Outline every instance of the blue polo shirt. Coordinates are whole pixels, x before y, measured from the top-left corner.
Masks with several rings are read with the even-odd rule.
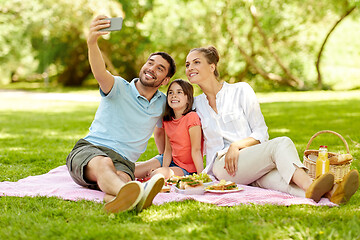
[[[114,79],[114,84],[109,94],[105,95],[100,88],[100,93],[102,97],[94,119],[89,129],[90,131],[84,139],[95,145],[105,146],[115,151],[132,162],[136,162],[140,156],[146,149],[148,141],[152,134],[156,125],[161,126],[161,119],[164,109],[166,101],[166,96],[162,92],[157,91],[149,102],[146,98],[140,95],[135,85],[138,78],[133,79],[129,84],[125,79],[116,76]]]

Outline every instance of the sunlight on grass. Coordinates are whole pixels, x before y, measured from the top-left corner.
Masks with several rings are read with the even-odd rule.
[[[10,151],[26,151],[27,149],[23,147],[8,147],[7,149]]]
[[[283,128],[279,128],[277,129],[271,129],[271,132],[278,133],[287,133],[291,131],[288,129]]]
[[[195,232],[201,232],[205,226],[203,225],[194,224],[189,222],[188,224],[184,224],[180,227],[179,227],[174,231],[177,233],[182,234],[180,235],[189,234]]]
[[[14,137],[13,136],[13,134],[0,132],[0,139],[5,139]]]
[[[257,96],[260,102],[264,103],[265,102],[283,102],[314,101],[336,100],[353,99],[360,99],[360,90],[354,91],[320,91],[298,92],[284,92],[256,93]]]
[[[141,219],[146,222],[153,222],[167,220],[175,220],[181,218],[181,216],[180,212],[174,212],[162,211],[159,211],[148,214]]]
[[[18,239],[33,235],[35,239],[50,239],[59,236],[64,239],[222,239],[354,239],[360,237],[360,193],[356,193],[347,205],[332,208],[303,205],[292,206],[256,205],[251,204],[231,207],[220,207],[195,201],[173,202],[151,207],[138,214],[131,212],[109,215],[104,213],[102,204],[86,201],[74,202],[42,197],[30,198],[0,197],[0,219],[3,229],[0,233],[0,239]],[[0,93],[0,120],[1,124],[0,139],[0,181],[15,181],[31,176],[45,173],[54,168],[65,164],[67,155],[78,139],[85,136],[93,119],[98,103],[52,99],[37,99],[26,97],[4,99]],[[348,92],[301,92],[260,94],[264,101],[261,105],[265,120],[269,128],[270,138],[281,136],[289,136],[294,142],[302,160],[304,150],[311,136],[319,130],[328,129],[338,132],[347,140],[353,159],[352,168],[360,168],[360,124],[360,90]],[[333,152],[346,152],[343,142],[335,135],[321,135],[312,142],[311,149],[315,149],[325,142]],[[149,142],[146,152],[141,156],[140,160],[146,160],[158,154],[153,136]]]

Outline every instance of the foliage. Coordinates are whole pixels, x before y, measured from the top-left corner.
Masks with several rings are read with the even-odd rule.
[[[9,79],[13,81],[41,79],[47,77],[64,85],[81,85],[88,77],[91,72],[87,59],[86,37],[90,22],[95,15],[105,14],[111,17],[124,16],[124,28],[99,41],[108,69],[114,74],[119,74],[129,80],[137,76],[140,68],[152,51],[166,51],[173,55],[179,68],[175,77],[184,77],[184,60],[189,50],[195,47],[213,45],[219,49],[221,57],[220,68],[222,79],[229,82],[246,81],[263,89],[271,89],[282,85],[303,89],[315,85],[316,75],[315,62],[323,40],[333,24],[349,8],[359,6],[359,0],[323,0],[319,1],[307,0],[199,0],[122,0],[101,1],[89,0],[72,1],[68,0],[22,0],[0,1],[0,30],[0,55],[2,76],[0,80]],[[358,20],[358,10],[351,16]],[[356,49],[355,43],[351,49]],[[328,77],[325,71],[324,76]]]
[[[0,44],[4,43],[5,47],[1,56],[5,56],[1,59],[6,64],[4,70],[24,78],[24,74],[35,73],[42,73],[47,72],[59,75],[59,81],[67,85],[79,85],[83,79],[87,77],[90,72],[90,68],[87,59],[86,34],[88,28],[91,20],[98,11],[111,15],[122,15],[121,7],[113,1],[106,4],[98,1],[82,0],[77,1],[65,0],[58,1],[52,0],[15,0],[2,3],[0,10],[3,14],[1,15],[2,21],[7,24],[1,24],[2,30],[0,36]],[[25,73],[21,71],[26,69]]]
[[[282,84],[301,87],[305,81],[309,87],[315,78],[315,54],[320,47],[321,35],[317,33],[324,26],[324,22],[346,7],[349,2],[337,1],[315,1],[302,1],[264,0],[258,1],[238,0],[180,1],[157,0],[152,11],[148,13],[142,26],[143,33],[150,38],[154,49],[165,49],[172,52],[178,62],[183,62],[189,50],[194,47],[214,45],[219,49],[222,60],[219,67],[223,79],[230,82],[245,81],[255,81],[261,85],[266,85],[263,79],[272,80],[271,86]],[[179,71],[184,73],[184,67],[180,64]],[[323,8],[329,4],[330,8]],[[323,11],[330,9],[334,11]]]

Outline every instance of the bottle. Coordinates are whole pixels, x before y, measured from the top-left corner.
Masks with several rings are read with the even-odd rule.
[[[320,146],[317,160],[316,161],[316,174],[315,178],[317,178],[323,174],[324,174],[329,171],[329,163],[327,146],[322,146],[324,145]]]

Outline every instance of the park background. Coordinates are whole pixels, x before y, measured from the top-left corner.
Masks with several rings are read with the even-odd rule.
[[[360,6],[358,0],[258,0],[206,0],[153,0],[102,1],[80,0],[0,0],[0,181],[17,181],[28,176],[43,174],[65,163],[65,158],[77,140],[86,135],[97,108],[99,100],[98,86],[91,73],[87,58],[86,38],[91,20],[98,14],[124,18],[123,29],[99,40],[108,69],[114,74],[118,74],[129,80],[136,76],[150,53],[158,50],[168,52],[176,59],[178,70],[174,78],[185,78],[184,63],[188,51],[195,47],[213,45],[219,50],[221,58],[219,68],[222,80],[232,83],[242,81],[248,82],[256,91],[269,131],[270,138],[286,135],[293,139],[301,159],[310,137],[318,131],[328,129],[338,132],[347,140],[353,159],[352,168],[359,169],[360,149]],[[191,201],[154,206],[138,214],[131,212],[114,215],[105,215],[100,204],[87,201],[73,202],[53,198],[39,197],[34,198],[0,197],[0,239],[247,239],[360,239],[360,195],[358,191],[347,205],[332,208],[301,205],[288,207],[269,205],[244,205],[227,208]],[[344,153],[344,143],[335,136],[324,135],[318,137],[311,147],[315,148],[325,142],[331,151]],[[155,155],[157,150],[152,137],[145,153],[139,159],[143,161]]]
[[[341,90],[356,89],[360,87],[360,17],[358,0],[295,0],[291,1],[281,0],[215,0],[199,1],[155,0],[104,1],[82,0],[75,1],[67,0],[1,0],[0,33],[0,83],[6,87],[24,87],[21,83],[31,83],[32,88],[70,86],[96,86],[87,59],[86,38],[91,20],[97,15],[104,14],[110,17],[124,17],[123,30],[111,34],[100,40],[100,44],[108,69],[114,74],[119,74],[129,80],[137,76],[139,70],[151,52],[158,51],[167,51],[175,58],[178,68],[175,78],[185,78],[184,64],[187,53],[194,47],[213,45],[219,50],[221,58],[219,68],[222,80],[232,82],[247,81],[258,91],[275,91],[324,89]]]

